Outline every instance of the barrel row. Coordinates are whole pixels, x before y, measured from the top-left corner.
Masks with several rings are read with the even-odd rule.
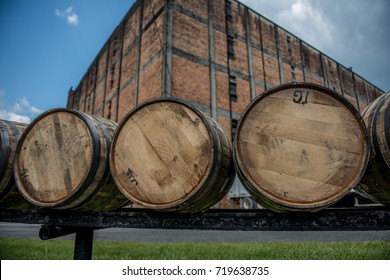
[[[317,211],[333,204],[353,189],[375,201],[386,205],[390,204],[389,169],[388,131],[390,114],[388,95],[384,95],[369,106],[361,117],[354,107],[343,97],[324,87],[305,83],[281,85],[263,93],[252,101],[240,117],[233,145],[221,128],[214,120],[185,101],[174,99],[158,99],[147,102],[130,111],[119,125],[109,120],[68,109],[54,109],[41,114],[29,125],[16,125],[11,122],[1,122],[0,188],[0,208],[45,207],[56,209],[91,211],[111,211],[135,203],[144,207],[162,211],[187,212],[204,211],[219,202],[228,192],[236,173],[247,190],[258,203],[273,211]]]

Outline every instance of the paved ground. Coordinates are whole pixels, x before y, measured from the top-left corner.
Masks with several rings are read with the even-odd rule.
[[[316,231],[294,232],[272,231],[241,232],[227,231],[210,231],[188,230],[165,230],[145,229],[109,228],[111,229],[95,230],[94,237],[95,240],[130,241],[137,242],[184,242],[189,241],[204,242],[208,241],[219,242],[246,242],[289,241],[296,242],[309,241],[344,241],[367,240],[390,240],[390,231],[324,231],[320,232]],[[41,225],[18,224],[9,223],[0,223],[0,237],[18,237],[39,239],[38,234]],[[73,240],[75,235],[60,238]]]

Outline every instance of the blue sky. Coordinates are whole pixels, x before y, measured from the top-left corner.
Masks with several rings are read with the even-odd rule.
[[[129,0],[0,0],[0,118],[29,122],[41,112],[49,109],[66,106],[67,93],[71,86],[76,87],[96,55],[134,2]],[[242,0],[242,2],[298,36],[347,67],[352,66],[354,71],[385,91],[390,91],[390,16],[390,0],[345,0],[341,1],[325,0]]]
[[[0,0],[0,118],[12,119],[13,114],[17,115],[18,120],[27,122],[36,116],[39,112],[58,107],[65,107],[69,88],[77,85],[99,51],[134,2],[127,0],[80,0],[76,1],[58,0]]]

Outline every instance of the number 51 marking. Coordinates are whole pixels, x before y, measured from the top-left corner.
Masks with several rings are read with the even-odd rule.
[[[294,95],[293,102],[295,103],[304,105],[308,103],[308,98],[309,92],[307,91],[305,95],[304,102],[303,99],[303,95],[304,95],[301,90],[297,90],[295,91],[293,97]]]

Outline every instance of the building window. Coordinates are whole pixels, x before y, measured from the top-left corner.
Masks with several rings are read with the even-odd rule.
[[[118,39],[118,37],[115,37],[112,42],[112,56],[115,57],[117,53]]]
[[[233,20],[232,13],[231,4],[230,0],[226,0],[225,13],[226,11],[226,18],[228,22],[232,22]]]
[[[295,72],[291,72],[291,76],[292,82],[296,82],[296,79]]]
[[[115,72],[115,64],[114,62],[111,66],[111,72],[110,70],[111,76],[114,76]]]
[[[226,15],[226,18],[228,22],[232,23],[233,21],[233,17],[230,15]]]
[[[234,138],[236,133],[237,133],[237,129],[238,121],[236,119],[232,119],[231,122],[231,131],[232,139]]]
[[[291,38],[290,36],[287,36],[287,46],[289,55],[292,55],[292,51]]]
[[[233,59],[235,58],[234,49],[234,38],[232,34],[228,34],[228,57],[229,59]]]
[[[308,53],[304,53],[304,65],[308,68],[310,68],[310,60],[309,55]]]
[[[291,65],[291,78],[292,82],[296,82],[295,67],[295,62],[292,62]]]
[[[114,85],[114,80],[110,80],[110,88],[112,89]]]
[[[230,100],[234,102],[237,102],[236,85],[236,77],[232,76],[229,76],[229,90]]]

